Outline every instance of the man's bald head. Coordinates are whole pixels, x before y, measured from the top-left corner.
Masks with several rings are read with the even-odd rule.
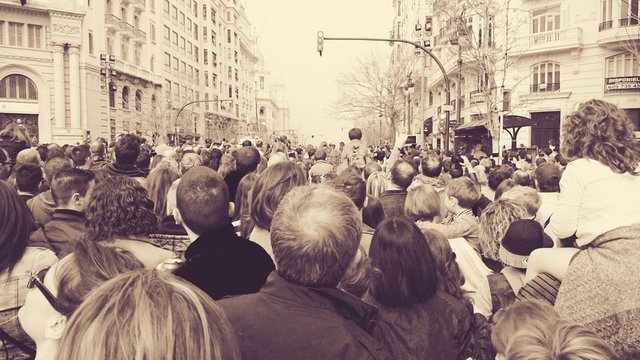
[[[414,167],[409,162],[403,161],[399,161],[394,164],[391,170],[391,181],[396,185],[406,190],[408,188],[416,174]]]
[[[91,142],[90,147],[90,151],[92,155],[101,156],[105,155],[105,147],[103,142],[96,140],[95,140]]]

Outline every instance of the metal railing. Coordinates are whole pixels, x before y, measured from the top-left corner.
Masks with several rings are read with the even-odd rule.
[[[619,19],[619,25],[620,27],[624,27],[638,25],[638,18],[636,17],[634,18],[625,18]]]
[[[547,83],[545,84],[532,84],[530,87],[530,93],[546,92],[559,91],[560,89],[560,83]]]
[[[608,30],[612,28],[613,22],[612,20],[608,20],[610,21],[605,21],[600,23],[598,27],[598,31],[600,32],[606,30]]]

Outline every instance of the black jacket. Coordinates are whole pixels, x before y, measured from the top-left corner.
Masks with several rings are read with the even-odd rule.
[[[187,280],[195,285],[217,300],[229,295],[236,295],[254,293],[260,290],[270,273],[275,269],[275,265],[264,249],[257,244],[241,237],[237,236],[232,225],[228,224],[217,229],[212,230],[200,235],[187,249],[185,253],[186,262],[176,270],[174,274]]]

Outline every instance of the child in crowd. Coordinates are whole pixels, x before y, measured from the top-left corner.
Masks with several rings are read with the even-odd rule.
[[[473,206],[477,203],[481,196],[479,188],[472,180],[466,177],[462,177],[453,180],[446,185],[445,189],[446,195],[444,201],[447,211],[451,215],[442,222],[445,226],[443,233],[449,238],[464,237],[476,251],[480,252],[478,236],[478,220],[474,215],[472,210]]]

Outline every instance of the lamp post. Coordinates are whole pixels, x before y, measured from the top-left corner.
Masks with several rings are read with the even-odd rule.
[[[116,61],[115,55],[105,54],[100,54],[100,78],[102,83],[101,87],[103,91],[106,91],[107,95],[107,104],[106,108],[107,122],[107,128],[109,132],[109,141],[113,141],[115,138],[115,130],[111,123],[110,113],[111,103],[110,105],[111,98],[111,94],[117,90],[117,86],[115,82],[118,73],[113,69]]]
[[[411,95],[414,91],[415,89],[415,85],[412,80],[411,76],[411,72],[407,76],[407,80],[405,85],[404,88],[404,93],[407,98],[407,134],[411,134],[412,117],[411,110]]]
[[[179,117],[182,111],[188,106],[197,103],[214,102],[218,102],[233,101],[233,99],[212,99],[210,100],[198,100],[189,102],[184,104],[178,111],[175,118],[175,132],[176,130],[175,137],[176,135],[175,142],[175,146],[179,145],[179,130],[178,123]]]
[[[451,101],[450,84],[446,70],[438,58],[428,49],[421,44],[412,41],[401,39],[368,38],[337,37],[324,37],[324,32],[318,32],[318,44],[323,44],[323,40],[353,41],[368,41],[392,43],[405,43],[421,49],[423,51],[435,61],[442,73],[445,87],[446,105],[449,106]],[[448,151],[449,147],[449,110],[444,113],[446,117],[444,138],[445,142],[445,151]],[[318,46],[318,51],[323,51],[323,47]]]

